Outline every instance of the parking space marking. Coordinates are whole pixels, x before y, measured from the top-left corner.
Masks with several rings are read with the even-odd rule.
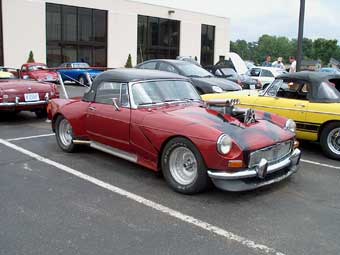
[[[325,167],[336,169],[339,169],[340,171],[340,167],[327,164],[317,162],[309,160],[301,159],[301,162],[312,164]]]
[[[0,138],[0,144],[4,145],[12,149],[17,151],[30,157],[59,169],[96,185],[100,187],[115,193],[121,196],[129,199],[160,212],[182,221],[195,226],[224,238],[230,241],[233,241],[238,243],[253,250],[263,252],[267,254],[286,255],[278,251],[263,244],[259,244],[255,242],[221,228],[175,210],[160,204],[147,199],[143,197],[120,188],[83,173],[64,165],[39,155]]]
[[[51,134],[46,134],[33,136],[23,137],[16,138],[6,139],[6,141],[15,141],[24,140],[37,138],[46,137],[52,136],[56,135],[53,133],[49,133]]]

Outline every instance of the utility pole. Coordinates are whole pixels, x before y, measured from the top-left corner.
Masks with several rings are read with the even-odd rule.
[[[297,60],[296,58],[297,63],[296,67],[296,71],[300,71],[301,70],[302,52],[303,33],[304,25],[305,6],[305,0],[300,0],[300,5],[299,24],[298,34],[297,51]]]

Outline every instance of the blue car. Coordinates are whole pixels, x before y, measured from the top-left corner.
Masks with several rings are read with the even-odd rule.
[[[81,84],[87,84],[88,82],[87,83],[86,73],[90,73],[89,74],[92,80],[104,70],[91,69],[91,68],[88,63],[82,62],[67,62],[62,64],[58,67],[61,68],[58,70],[62,77],[63,81],[77,81]],[[63,68],[67,68],[68,69],[63,69]]]
[[[318,71],[323,72],[335,74],[340,74],[340,70],[336,68],[328,68],[324,67],[326,68],[322,68]]]

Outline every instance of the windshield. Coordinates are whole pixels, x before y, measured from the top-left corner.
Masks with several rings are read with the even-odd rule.
[[[320,86],[318,87],[317,96],[318,94],[318,99],[324,99],[329,100],[327,99],[336,100],[340,100],[340,93],[336,88],[334,84],[327,82],[322,82]]]
[[[72,66],[74,68],[89,68],[89,64],[85,63],[73,63]]]
[[[162,103],[174,101],[186,101],[190,100],[192,101],[201,100],[199,95],[193,87],[192,84],[186,81],[172,80],[163,80],[161,81],[157,81],[137,83],[132,86],[131,92],[134,102],[137,106],[151,104]]]
[[[47,68],[47,66],[41,65],[37,65],[33,66],[29,66],[28,69],[30,71],[31,71],[46,70]]]
[[[179,63],[179,68],[185,76],[190,77],[213,77],[213,75],[206,70],[196,65],[188,63],[181,63],[180,65]]]
[[[224,74],[224,75],[228,76],[229,74],[229,76],[236,75],[237,74],[235,70],[231,68],[223,68],[221,69]]]

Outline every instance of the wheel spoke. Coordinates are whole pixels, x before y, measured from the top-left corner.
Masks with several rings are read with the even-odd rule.
[[[169,161],[169,166],[171,174],[175,181],[182,185],[188,185],[192,183],[197,177],[197,162],[195,156],[191,150],[185,147],[178,147],[173,150],[170,156]]]

